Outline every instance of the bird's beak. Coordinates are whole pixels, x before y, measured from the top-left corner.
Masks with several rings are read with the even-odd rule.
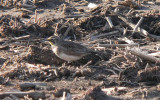
[[[43,40],[44,43],[47,44],[53,45],[52,41],[51,43],[51,38],[50,37],[48,38]]]
[[[46,43],[48,43],[52,46],[55,46],[53,42],[51,41],[53,37],[52,36],[48,38],[47,37]]]
[[[50,36],[50,37],[46,39],[46,43],[48,43],[52,46],[56,46],[55,45],[52,41],[53,40],[55,36]]]

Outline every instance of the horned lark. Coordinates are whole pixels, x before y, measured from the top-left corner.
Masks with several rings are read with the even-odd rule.
[[[80,44],[69,41],[65,41],[62,39],[58,37],[52,37],[54,36],[48,38],[48,42],[50,43],[52,51],[56,54],[55,55],[64,60],[70,62],[78,60],[82,58],[82,57],[94,52],[95,51],[91,51],[93,50],[87,48],[84,46],[80,45]]]

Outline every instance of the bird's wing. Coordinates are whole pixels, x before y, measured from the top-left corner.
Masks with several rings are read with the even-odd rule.
[[[77,54],[77,52],[81,54],[89,53],[90,51],[90,49],[89,49],[84,46],[80,45],[80,44],[68,41],[64,41],[68,43],[64,43],[63,42],[62,47],[66,47],[66,51],[70,51],[71,52],[72,50],[72,53],[76,52]]]

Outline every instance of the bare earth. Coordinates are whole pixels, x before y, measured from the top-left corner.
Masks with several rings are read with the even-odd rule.
[[[9,100],[32,100],[30,99],[36,100],[40,99],[45,100],[104,100],[159,100],[160,98],[160,7],[158,0],[155,4],[153,1],[146,1],[141,3],[141,6],[134,2],[129,1],[118,1],[118,4],[111,0],[56,0],[1,0],[0,5],[0,99]],[[60,59],[51,51],[50,46],[44,42],[49,37],[53,35],[59,36],[66,39],[83,45],[96,51],[97,53],[88,55],[77,61],[69,63]],[[139,27],[135,30],[134,29],[140,18],[143,20]],[[89,3],[93,3],[97,6],[93,8],[88,7]],[[108,22],[108,17],[112,22]],[[109,25],[113,22],[113,26]]]

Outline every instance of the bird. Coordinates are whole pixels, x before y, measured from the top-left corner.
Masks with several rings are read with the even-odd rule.
[[[93,50],[86,47],[80,44],[70,41],[66,41],[63,39],[59,37],[55,36],[52,36],[47,39],[47,40],[51,46],[51,48],[55,55],[61,59],[66,61],[71,62],[79,60],[83,57],[89,54],[94,53],[96,52],[94,51]]]

